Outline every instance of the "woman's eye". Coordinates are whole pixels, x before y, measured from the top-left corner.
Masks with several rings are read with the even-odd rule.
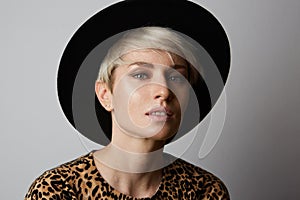
[[[139,74],[134,74],[133,77],[137,79],[143,80],[148,78],[148,75],[145,73],[137,73]]]
[[[180,83],[185,82],[185,78],[182,76],[170,76],[169,79],[171,81]]]

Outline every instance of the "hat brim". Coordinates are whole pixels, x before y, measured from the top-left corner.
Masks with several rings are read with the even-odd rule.
[[[74,113],[73,105],[74,101],[73,96],[75,80],[78,73],[83,65],[82,64],[93,49],[102,42],[114,35],[127,30],[145,26],[155,26],[168,27],[184,34],[192,38],[200,44],[208,53],[216,65],[223,81],[225,85],[227,79],[230,67],[230,48],[227,36],[222,26],[214,16],[208,11],[202,7],[194,3],[183,0],[178,1],[168,0],[133,0],[129,1],[124,1],[110,6],[102,10],[90,18],[77,30],[69,42],[65,49],[60,62],[57,78],[57,86],[59,102],[65,115],[74,128],[78,130],[82,135],[99,144],[104,145],[109,144],[109,139],[104,135],[99,132],[102,129],[106,134],[111,132],[111,123],[109,114],[104,111],[101,106],[94,97],[94,105],[87,105],[83,104],[81,110]],[[208,92],[205,84],[199,84],[194,89],[198,99],[201,112],[200,121],[207,115],[216,101],[211,102]],[[74,119],[74,115],[81,115],[83,119],[90,120],[91,116],[87,110],[93,110],[89,108],[93,107],[94,116],[97,116],[98,124],[98,130],[93,127],[77,127]],[[94,87],[90,87],[95,83],[94,79],[82,86],[83,89],[90,90],[94,96]],[[203,91],[206,91],[206,95],[203,95]],[[219,91],[218,97],[222,91]],[[85,106],[89,106],[86,110]],[[176,138],[180,138],[179,134]]]

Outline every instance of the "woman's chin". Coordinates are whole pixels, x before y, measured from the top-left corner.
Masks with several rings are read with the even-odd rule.
[[[151,139],[161,141],[165,141],[177,134],[178,129],[173,129],[163,128],[161,131],[155,134],[151,137],[148,139]]]

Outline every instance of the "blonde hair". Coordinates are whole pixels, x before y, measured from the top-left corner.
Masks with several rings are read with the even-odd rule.
[[[186,60],[190,66],[189,67],[190,73],[189,80],[192,84],[198,77],[197,71],[201,74],[202,70],[200,66],[196,66],[200,64],[196,62],[195,48],[188,40],[178,33],[168,28],[158,27],[142,27],[127,31],[108,51],[100,67],[100,68],[97,80],[102,82],[107,83],[111,86],[111,78],[113,70],[117,67],[123,63],[121,58],[123,55],[135,50],[151,49],[155,50],[159,50],[169,52],[179,56]]]

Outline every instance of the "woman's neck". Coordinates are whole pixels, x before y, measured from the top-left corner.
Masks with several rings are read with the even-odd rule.
[[[158,188],[162,178],[162,170],[166,164],[163,152],[165,141],[161,140],[156,140],[153,138],[141,138],[133,137],[132,135],[124,133],[120,128],[113,126],[112,133],[113,131],[111,142],[109,145],[98,151],[94,152],[94,159],[99,172],[106,181],[113,187],[120,192],[135,197],[150,197],[154,195]]]
[[[163,155],[162,149],[154,152],[144,153],[140,153],[128,152],[113,144],[110,144],[104,148],[95,152],[94,157],[95,162],[98,169],[103,178],[113,187],[120,192],[131,196],[140,198],[145,197],[150,197],[154,195],[158,188],[162,177]]]
[[[111,144],[123,150],[128,152],[141,153],[146,153],[158,151],[162,149],[164,149],[163,148],[165,144],[165,140],[156,140],[152,138],[139,138],[125,133],[121,130],[113,127],[113,132],[111,140]]]
[[[163,149],[161,149],[151,152],[146,153],[132,152],[126,150],[112,143],[100,150],[94,153],[94,158],[108,167],[113,169],[117,171],[136,174],[141,174],[158,170],[162,168],[165,164],[163,153]]]

